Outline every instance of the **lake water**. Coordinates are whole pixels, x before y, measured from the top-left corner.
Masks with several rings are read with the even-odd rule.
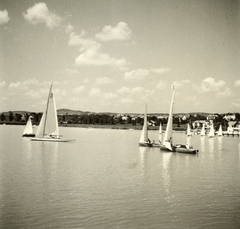
[[[164,152],[157,148],[144,148],[137,146],[141,131],[133,130],[118,130],[71,128],[60,128],[61,133],[67,138],[76,138],[75,142],[63,143],[33,142],[29,139],[21,137],[24,126],[10,126],[6,125],[0,127],[0,228],[115,228],[132,229],[171,228],[185,228],[240,229],[240,137],[216,137],[212,139],[195,135],[188,139],[199,151],[198,155],[177,154]],[[185,133],[174,133],[174,143],[186,143],[187,139]],[[149,138],[157,140],[157,131],[150,131]]]

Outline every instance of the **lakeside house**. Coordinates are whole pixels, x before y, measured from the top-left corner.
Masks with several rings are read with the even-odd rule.
[[[240,133],[240,122],[238,121],[229,121],[228,124],[227,133],[236,133],[234,132]]]

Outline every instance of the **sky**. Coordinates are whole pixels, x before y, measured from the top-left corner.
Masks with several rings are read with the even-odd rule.
[[[58,109],[64,108],[69,109],[96,112],[138,113],[143,113],[147,104],[148,113],[168,113],[172,94],[172,84],[175,88],[174,113],[203,112],[217,113],[240,112],[240,1],[228,0],[103,0],[45,0],[41,1],[29,0],[14,1],[8,0],[1,0],[0,5],[0,112],[9,111],[23,111],[41,112],[45,109],[49,88],[52,83]]]

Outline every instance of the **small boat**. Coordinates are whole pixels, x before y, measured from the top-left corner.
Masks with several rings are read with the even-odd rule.
[[[188,122],[187,127],[187,136],[192,136],[190,125]]]
[[[205,136],[205,124],[203,124],[200,135],[203,136]]]
[[[36,134],[34,138],[31,138],[32,141],[39,141],[58,142],[64,142],[75,141],[72,139],[64,139],[59,133],[56,105],[54,95],[52,89],[52,85],[51,85],[47,101],[47,104],[46,109],[43,114],[37,130]]]
[[[195,149],[190,145],[188,144],[179,144],[173,145],[172,131],[173,115],[173,105],[175,88],[173,87],[172,99],[171,102],[170,107],[169,116],[166,129],[164,138],[163,143],[160,144],[160,149],[165,151],[182,153],[195,154],[199,151]]]
[[[222,136],[223,134],[222,129],[222,125],[220,125],[219,128],[218,132],[218,136]]]
[[[192,147],[194,146],[187,144],[176,144],[175,147],[175,152],[181,153],[194,154],[198,153],[198,150]]]
[[[215,137],[214,128],[213,124],[212,122],[210,129],[209,134],[208,132],[208,137],[211,138]]]
[[[160,147],[160,146],[162,139],[162,135],[163,131],[162,130],[162,125],[160,121],[159,129],[158,140],[157,144],[153,139],[152,145],[153,143],[153,147]]]
[[[22,136],[23,137],[34,137],[35,135],[33,131],[33,128],[31,118],[32,118],[30,115],[29,117],[24,130]]]
[[[154,146],[153,145],[151,141],[149,140],[148,135],[148,130],[147,115],[147,104],[145,108],[144,118],[144,122],[143,127],[140,138],[139,142],[139,146],[150,147]]]

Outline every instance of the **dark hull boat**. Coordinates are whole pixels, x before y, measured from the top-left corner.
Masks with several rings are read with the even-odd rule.
[[[182,144],[178,144],[174,146],[174,148],[175,152],[179,153],[192,154],[197,154],[198,152],[198,150],[193,148],[191,145],[185,144],[186,145]]]
[[[23,134],[22,137],[35,137],[35,134]]]
[[[173,107],[174,93],[175,89],[173,86],[173,91],[171,103],[170,108],[168,121],[166,130],[163,142],[164,143],[160,144],[160,149],[164,151],[181,153],[190,154],[195,154],[199,151],[195,149],[190,145],[188,144],[179,144],[173,145],[172,131],[173,115]]]

